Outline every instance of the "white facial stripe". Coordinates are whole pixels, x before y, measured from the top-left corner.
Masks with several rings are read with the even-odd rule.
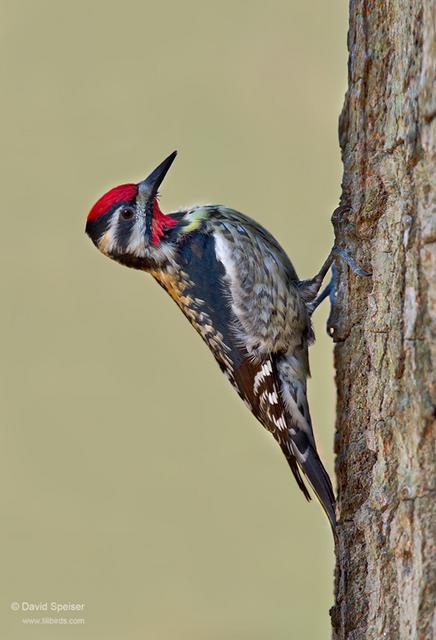
[[[129,243],[127,246],[126,251],[131,254],[137,257],[144,257],[146,252],[145,239],[146,227],[145,218],[141,216],[137,215],[135,218],[135,222],[132,230]]]
[[[117,241],[117,235],[118,225],[124,224],[120,217],[123,206],[121,206],[115,210],[110,220],[108,228],[98,241],[98,247],[101,252],[111,258],[117,257],[117,253],[122,253],[122,256],[149,259],[156,265],[164,263],[174,260],[175,246],[167,242],[163,242],[156,246],[151,243],[146,233],[146,218],[144,207],[139,206],[137,207],[127,246],[119,247]]]

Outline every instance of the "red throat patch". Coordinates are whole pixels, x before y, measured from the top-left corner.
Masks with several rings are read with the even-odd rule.
[[[122,202],[129,202],[135,198],[138,192],[138,188],[136,184],[124,184],[110,190],[101,197],[94,205],[90,211],[87,218],[88,221],[95,220],[106,213],[115,205]]]
[[[153,201],[153,209],[151,227],[151,238],[152,244],[156,246],[160,244],[160,239],[164,234],[165,230],[173,227],[177,224],[177,220],[176,220],[169,215],[165,215],[160,209],[158,203],[155,198]]]

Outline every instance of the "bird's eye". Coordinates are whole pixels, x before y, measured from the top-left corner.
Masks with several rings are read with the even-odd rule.
[[[134,214],[134,210],[130,207],[123,207],[121,210],[120,214],[122,219],[127,220],[129,220],[133,218]]]

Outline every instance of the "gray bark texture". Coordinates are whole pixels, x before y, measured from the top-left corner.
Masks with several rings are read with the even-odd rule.
[[[435,69],[436,63],[435,8],[432,0],[385,1],[351,0],[349,34],[349,84],[339,126],[344,169],[341,204],[333,216],[337,243],[348,250],[358,264],[373,274],[368,278],[356,276],[344,263],[338,263],[337,293],[329,321],[335,344],[335,361],[338,393],[336,451],[336,464],[340,518],[336,573],[336,602],[331,611],[334,640],[429,640],[436,637],[436,585],[435,388],[433,370],[435,361],[436,271],[435,165]]]

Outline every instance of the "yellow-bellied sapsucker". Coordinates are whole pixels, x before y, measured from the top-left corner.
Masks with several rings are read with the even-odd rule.
[[[96,202],[87,218],[86,231],[101,253],[127,266],[149,272],[171,296],[209,347],[222,370],[253,414],[278,442],[303,493],[310,500],[310,495],[303,481],[301,470],[312,486],[335,530],[335,498],[329,477],[317,453],[306,393],[306,381],[309,374],[308,347],[313,339],[310,315],[316,304],[316,295],[333,259],[331,254],[316,277],[310,280],[300,281],[287,255],[272,235],[252,219],[231,209],[217,205],[197,206],[166,215],[160,211],[156,192],[175,157],[175,151],[140,184],[124,184],[109,191]]]

